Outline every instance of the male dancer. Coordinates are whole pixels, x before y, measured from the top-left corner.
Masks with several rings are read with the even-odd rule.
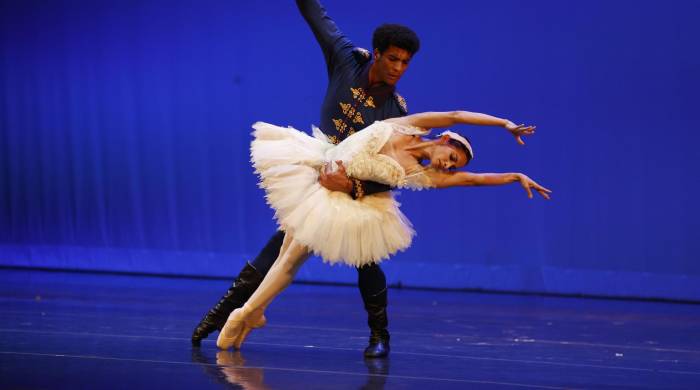
[[[340,31],[317,0],[297,0],[297,6],[313,32],[323,52],[327,67],[329,83],[322,107],[320,128],[332,142],[339,143],[348,136],[363,129],[375,121],[406,115],[407,111],[404,99],[395,92],[395,86],[405,71],[412,57],[419,50],[419,39],[413,31],[403,26],[386,24],[377,28],[373,35],[373,62],[366,50],[356,47]],[[221,330],[228,316],[233,310],[242,306],[257,288],[277,257],[284,237],[284,232],[279,231],[269,241],[255,260],[247,263],[225,295],[205,316],[195,329],[192,336],[192,344],[197,345],[214,330]],[[372,264],[358,268],[358,283],[368,316],[368,322],[371,332],[368,346],[364,352],[365,357],[375,358],[387,356],[389,351],[386,278],[378,264]],[[343,191],[357,199],[367,195],[390,190],[388,186],[378,183],[357,180],[346,177],[345,170],[341,166],[337,172],[322,171],[319,178],[320,184],[332,191]]]

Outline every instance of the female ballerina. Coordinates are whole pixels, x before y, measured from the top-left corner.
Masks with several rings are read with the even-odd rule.
[[[321,132],[314,129],[314,138],[300,131],[260,122],[253,125],[255,138],[251,144],[251,158],[268,203],[275,211],[275,218],[286,234],[278,257],[262,283],[244,306],[231,313],[217,339],[217,346],[222,349],[239,348],[251,330],[266,325],[264,311],[274,298],[290,284],[295,274],[312,252],[331,264],[340,262],[356,267],[373,262],[379,262],[400,250],[408,249],[415,233],[390,192],[375,194],[353,200],[348,194],[328,191],[317,182],[328,161],[333,161],[351,177],[384,183],[397,188],[420,189],[496,185],[518,182],[532,199],[534,190],[547,200],[551,190],[538,184],[522,173],[473,173],[453,170],[467,164],[475,155],[467,138],[447,130],[436,139],[425,139],[429,129],[447,127],[457,124],[504,126],[522,143],[521,136],[534,134],[533,126],[516,126],[510,121],[483,114],[460,111],[448,112],[428,112],[376,122],[337,145],[330,143]]]

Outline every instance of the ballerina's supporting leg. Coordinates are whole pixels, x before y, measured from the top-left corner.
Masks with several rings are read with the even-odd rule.
[[[263,314],[265,309],[275,297],[291,284],[292,280],[303,263],[309,258],[308,248],[294,240],[291,234],[286,234],[279,256],[267,274],[263,281],[243,307],[232,312],[220,333],[216,343],[219,348],[226,349],[232,346],[239,348],[251,330],[265,325],[266,320]]]

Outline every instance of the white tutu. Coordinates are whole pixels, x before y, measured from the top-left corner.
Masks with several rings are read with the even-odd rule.
[[[253,124],[255,138],[251,144],[251,160],[260,179],[259,186],[266,191],[267,202],[275,211],[275,217],[281,228],[329,263],[343,263],[353,266],[359,266],[370,263],[379,262],[400,250],[408,249],[415,233],[390,192],[369,195],[356,200],[344,193],[328,191],[318,183],[319,169],[328,161],[341,160],[350,161],[353,156],[341,156],[337,152],[345,150],[357,152],[362,149],[367,137],[361,136],[368,128],[347,139],[337,146],[294,129],[281,127],[261,122]],[[352,142],[359,143],[356,147],[347,148]],[[355,175],[359,180],[365,178]]]

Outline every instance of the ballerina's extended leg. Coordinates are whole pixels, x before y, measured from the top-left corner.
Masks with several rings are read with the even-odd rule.
[[[217,346],[222,349],[227,349],[231,347],[239,348],[252,329],[264,326],[266,322],[264,311],[271,301],[289,285],[300,267],[309,257],[307,248],[293,239],[292,235],[286,234],[279,256],[259,287],[242,308],[236,309],[230,315],[221,331],[217,340]]]

